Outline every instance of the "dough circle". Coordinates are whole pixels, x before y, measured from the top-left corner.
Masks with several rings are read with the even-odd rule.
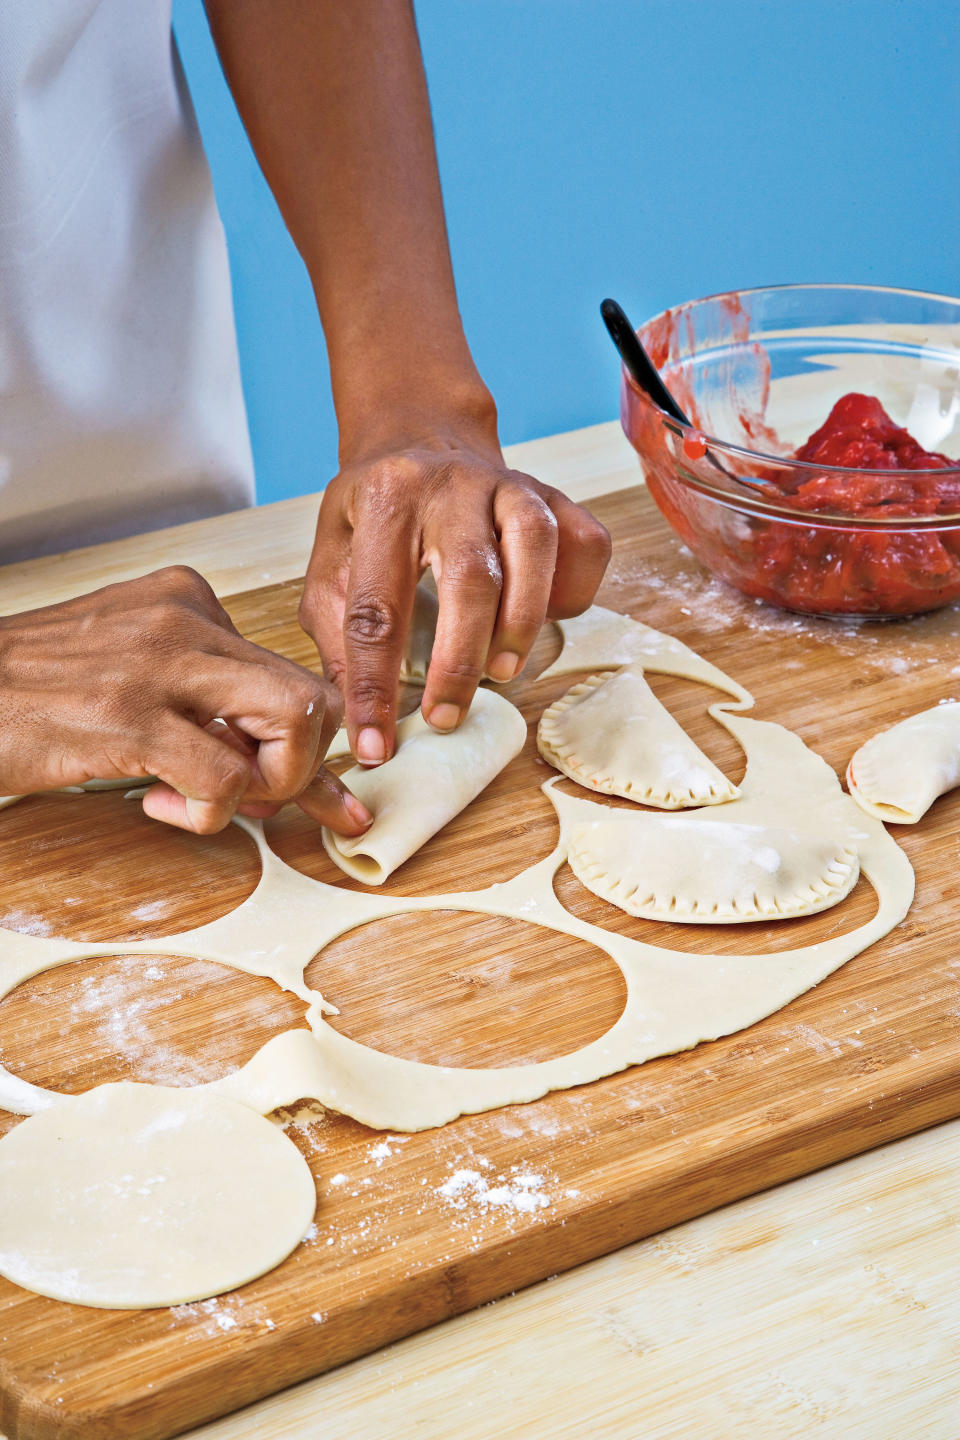
[[[18,1285],[48,1297],[95,1307],[150,1308],[190,1302],[236,1288],[274,1268],[299,1244],[311,1223],[316,1205],[315,1184],[305,1159],[280,1129],[246,1106],[203,1089],[181,1089],[125,1082],[103,1085],[24,1120],[0,1141],[0,1272]]]

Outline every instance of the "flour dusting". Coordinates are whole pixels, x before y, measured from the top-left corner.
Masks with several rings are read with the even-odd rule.
[[[374,1144],[368,1148],[366,1153],[368,1161],[373,1161],[378,1169],[382,1167],[384,1160],[391,1158],[397,1153],[397,1148],[406,1143],[411,1137],[407,1135],[390,1135],[383,1140]]]
[[[81,1025],[91,1016],[96,1017],[98,1040],[114,1054],[123,1057],[138,1080],[164,1084],[197,1085],[230,1072],[232,1065],[206,1055],[201,1059],[161,1037],[158,1021],[162,1012],[183,1002],[185,989],[195,980],[199,986],[207,978],[203,962],[187,961],[176,968],[176,985],[169,968],[158,962],[145,963],[142,957],[130,956],[106,974],[98,968],[80,978],[73,990],[67,1014],[74,1023]]]
[[[0,915],[0,927],[23,934],[45,937],[52,936],[54,932],[52,926],[39,915],[27,910],[18,908],[6,912]]]
[[[471,1169],[456,1169],[445,1181],[435,1188],[435,1193],[456,1209],[462,1211],[471,1208],[483,1213],[496,1209],[512,1212],[517,1215],[533,1214],[550,1206],[551,1199],[544,1189],[544,1180],[541,1175],[511,1167],[511,1175],[499,1175],[493,1184],[480,1171]]]
[[[264,1313],[262,1305],[250,1303],[235,1295],[223,1295],[205,1300],[169,1307],[170,1329],[189,1327],[191,1338],[195,1335],[199,1338],[218,1338],[238,1329],[248,1332],[262,1333],[276,1330],[276,1323]]]
[[[777,639],[803,637],[859,659],[887,674],[901,675],[943,662],[944,651],[960,638],[960,605],[954,604],[922,617],[922,634],[911,620],[826,619],[780,610],[761,601],[748,598],[701,567],[684,544],[670,536],[655,557],[646,557],[641,570],[627,564],[615,554],[607,575],[609,581],[645,590],[643,599],[629,608],[634,617],[653,627],[669,630],[676,624],[676,612],[693,616],[708,632],[720,633],[743,625],[756,636]],[[960,665],[950,673],[960,674]]]
[[[140,921],[149,922],[162,918],[166,915],[170,907],[170,902],[164,899],[159,899],[144,903],[133,909],[131,913],[133,917]]]

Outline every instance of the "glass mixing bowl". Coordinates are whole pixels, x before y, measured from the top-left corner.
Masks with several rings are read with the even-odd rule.
[[[793,285],[733,292],[690,302],[650,319],[637,333],[692,426],[682,426],[655,405],[623,371],[620,413],[624,431],[639,455],[650,493],[675,531],[708,569],[747,595],[790,610],[829,616],[905,616],[941,607],[960,596],[960,299],[870,286]],[[878,398],[895,424],[906,427],[923,448],[954,460],[949,468],[907,471],[853,469],[795,460],[791,455],[826,419],[837,399],[851,391]],[[892,475],[905,474],[932,514],[913,515],[913,505],[886,505]],[[804,509],[790,498],[818,476],[831,498],[826,508]],[[858,503],[868,496],[881,497],[870,516],[857,513]]]

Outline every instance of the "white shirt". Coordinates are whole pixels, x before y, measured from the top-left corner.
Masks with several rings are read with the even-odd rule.
[[[167,525],[253,503],[253,471],[240,382],[225,241],[195,120],[171,34],[170,0],[0,0],[0,563]]]

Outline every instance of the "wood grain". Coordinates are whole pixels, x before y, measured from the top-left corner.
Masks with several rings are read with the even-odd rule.
[[[960,1121],[954,1121],[711,1213],[425,1332],[192,1433],[191,1440],[393,1440],[400,1434],[422,1440],[515,1440],[692,1440],[956,1440],[960,1410],[960,1298],[944,1237],[960,1225]]]
[[[960,1113],[960,962],[952,929],[957,900],[956,797],[944,797],[917,828],[897,833],[918,870],[918,901],[903,926],[787,1009],[740,1034],[526,1106],[461,1120],[439,1132],[389,1139],[332,1114],[291,1133],[316,1171],[319,1197],[316,1235],[270,1276],[205,1306],[131,1314],[66,1307],[0,1283],[0,1428],[13,1440],[48,1440],[49,1436],[157,1440],[489,1299],[762,1188]],[[181,1083],[240,1064],[270,1033],[297,1023],[298,1006],[263,982],[171,957],[150,980],[122,949],[122,935],[166,934],[223,912],[252,884],[248,850],[230,833],[182,853],[117,797],[53,797],[3,816],[3,912],[73,935],[118,939],[117,956],[42,976],[0,1005],[0,1055],[14,1072],[72,1089],[156,1066],[149,1078]],[[706,579],[669,533],[644,492],[630,491],[595,504],[618,541],[603,600],[676,634],[755,691],[758,716],[791,725],[840,771],[863,736],[960,689],[956,612],[916,622],[855,628],[775,616]],[[623,1003],[616,973],[592,947],[531,940],[510,922],[494,928],[442,910],[442,898],[422,929],[388,922],[348,934],[312,964],[310,977],[335,993],[345,1033],[394,1052],[485,1065],[560,1052],[600,1034]],[[530,746],[483,796],[387,883],[396,894],[440,894],[513,875],[552,847],[556,822],[537,786],[547,773]],[[760,951],[858,922],[873,903],[865,886],[835,912],[784,927],[668,927],[622,917],[561,872],[557,889],[577,913],[655,942],[709,951],[722,943]],[[244,633],[309,663],[312,649],[294,624],[298,585],[285,583],[232,599],[230,609]],[[705,713],[708,692],[658,681],[656,687],[698,741],[736,778],[743,760]],[[274,848],[306,873],[350,886],[326,861],[313,828],[291,811],[268,827]],[[456,1171],[469,1171],[513,1195],[528,1182],[543,1201],[533,1212],[486,1204],[478,1182],[450,1190]],[[519,680],[510,691],[531,720],[570,683]],[[112,1021],[84,999],[85,982],[118,996]],[[35,848],[18,868],[5,868],[38,835],[57,842]],[[556,637],[544,636],[532,674],[557,651]]]

